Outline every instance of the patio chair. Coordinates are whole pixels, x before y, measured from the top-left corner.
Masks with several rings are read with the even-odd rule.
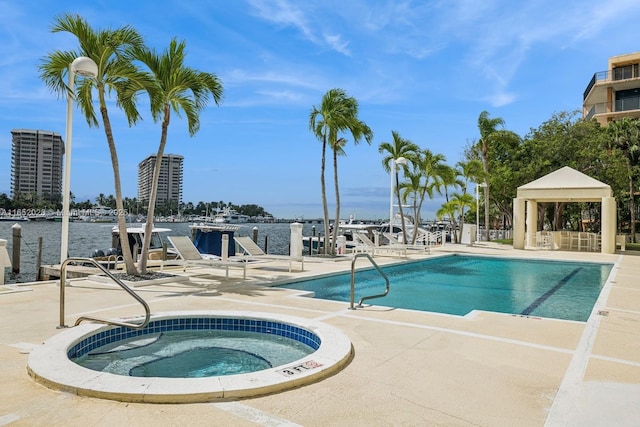
[[[289,265],[289,272],[291,272],[293,262],[301,262],[301,271],[304,271],[304,256],[297,257],[297,256],[282,255],[266,254],[250,237],[244,236],[242,237],[233,237],[237,245],[241,250],[243,254],[238,258],[254,260],[275,260],[288,261]]]
[[[226,269],[225,279],[229,279],[229,268],[239,268],[243,269],[243,279],[246,279],[246,274],[247,266],[245,262],[231,261],[224,261],[212,255],[205,254],[201,254],[188,236],[167,236],[167,238],[181,258],[187,265],[194,265],[215,268]]]
[[[382,234],[389,242],[390,245],[397,246],[402,246],[409,250],[416,250],[421,251],[426,253],[430,253],[430,247],[426,239],[426,235],[423,235],[423,237],[419,236],[416,238],[416,244],[406,243],[401,243],[392,233],[386,232]],[[418,242],[425,242],[423,243],[417,243]]]
[[[356,232],[352,234],[355,241],[356,239],[361,244],[366,246],[373,257],[377,254],[387,254],[396,255],[402,257],[407,257],[407,248],[403,245],[395,245],[393,244],[377,246],[365,233]]]

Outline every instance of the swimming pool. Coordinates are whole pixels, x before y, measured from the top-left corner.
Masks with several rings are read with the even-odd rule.
[[[383,270],[390,280],[390,292],[386,297],[366,301],[375,305],[442,313],[463,316],[474,310],[480,310],[522,315],[582,321],[587,320],[614,264],[503,258],[461,255],[449,255],[421,261],[384,267]],[[350,273],[280,285],[282,287],[313,292],[316,298],[350,302]],[[355,282],[356,302],[362,297],[381,293],[384,289],[384,281],[374,269],[357,270]]]

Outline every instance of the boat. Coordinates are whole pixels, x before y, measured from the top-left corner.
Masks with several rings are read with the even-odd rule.
[[[223,252],[222,247],[223,235],[227,235],[228,239],[227,256],[235,256],[235,251],[234,234],[242,226],[235,224],[221,223],[213,221],[213,223],[209,222],[205,222],[195,223],[189,226],[192,232],[192,239],[198,251],[202,254],[212,255],[222,257]]]
[[[356,242],[354,242],[353,233],[365,233],[374,242],[376,238],[376,234],[381,231],[382,224],[358,222],[351,215],[348,221],[344,220],[339,221],[338,226],[338,236],[344,236],[346,240],[346,247],[347,251],[351,250],[357,246]],[[303,247],[309,254],[318,253],[324,244],[324,236],[305,236],[303,239]],[[330,232],[333,232],[333,223],[330,226]]]
[[[214,222],[220,224],[227,224],[225,223],[233,224],[248,223],[250,217],[247,215],[241,214],[235,210],[230,208],[224,208],[222,211],[217,213],[214,217]]]
[[[91,258],[99,262],[108,268],[115,268],[117,264],[123,262],[122,245],[118,226],[112,227],[112,246],[105,250],[98,249],[93,251]],[[128,243],[134,258],[134,263],[140,257],[144,240],[145,223],[127,226]],[[161,234],[172,231],[168,228],[153,227],[150,245],[148,258],[159,260],[163,258],[164,244]],[[178,259],[179,255],[170,247],[167,251],[167,259]]]
[[[23,222],[30,221],[29,217],[23,216],[0,216],[0,221],[5,222]]]

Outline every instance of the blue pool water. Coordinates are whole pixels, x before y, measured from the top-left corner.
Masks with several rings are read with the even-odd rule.
[[[387,297],[369,300],[367,303],[383,306],[460,315],[465,315],[474,310],[478,310],[580,321],[587,320],[612,268],[613,264],[546,261],[452,255],[412,263],[408,263],[382,268],[390,281],[390,291]],[[280,287],[313,291],[316,298],[350,302],[350,273],[340,275],[291,283]],[[383,293],[385,286],[384,280],[375,270],[369,269],[356,272],[355,301],[365,296]]]
[[[140,330],[116,327],[86,338],[71,348],[68,353],[69,358],[77,364],[90,369],[119,375],[140,377],[195,378],[241,374],[263,370],[295,361],[314,352],[319,347],[319,338],[314,334],[296,326],[272,321],[237,318],[195,317],[151,321],[148,326]]]

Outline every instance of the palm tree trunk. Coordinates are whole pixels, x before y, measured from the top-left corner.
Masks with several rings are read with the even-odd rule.
[[[149,251],[154,225],[155,206],[157,198],[158,187],[164,149],[166,145],[167,133],[170,120],[170,107],[167,103],[164,110],[164,119],[162,124],[161,139],[156,156],[156,160],[154,168],[151,192],[149,196],[149,200],[147,218],[145,226],[144,242],[140,259],[138,263],[138,270],[141,275],[146,274],[146,270]]]
[[[329,216],[327,200],[326,193],[325,174],[326,154],[326,145],[327,147],[326,134],[323,140],[322,148],[321,171],[321,188],[323,208],[324,222],[324,236],[323,253],[327,255],[327,248],[329,244],[328,240],[330,236],[329,225]],[[320,239],[319,242],[320,245]]]
[[[630,222],[631,240],[632,244],[636,242],[635,236],[636,226],[635,211],[634,188],[634,182],[632,173],[631,166],[628,160],[627,161],[628,168],[629,174],[629,184],[630,198],[629,202],[630,210]]]
[[[426,193],[423,191],[421,194],[419,203],[418,204],[416,211],[416,215],[415,224],[416,224],[413,235],[412,244],[415,244],[417,240],[418,234],[418,230],[420,222],[420,213],[422,208]]]
[[[489,183],[487,182],[487,178],[485,178],[484,183],[485,184],[484,191],[484,231],[485,239],[487,242],[491,240],[489,231],[491,227],[489,223]],[[485,177],[489,177],[489,162],[487,158],[487,145],[483,139],[482,144],[482,166],[484,170]]]
[[[127,274],[138,275],[135,267],[131,250],[128,239],[126,219],[123,206],[119,168],[119,164],[114,140],[104,96],[104,89],[99,88],[100,108],[112,163],[114,178],[114,185],[118,223],[118,227],[123,257]]]
[[[340,201],[338,179],[338,172],[337,155],[337,151],[333,149],[334,182],[335,186],[336,204],[336,211],[333,231],[332,236],[330,251],[331,255],[335,253],[335,248],[337,241],[338,231],[339,227],[340,209]]]
[[[399,175],[397,169],[397,165],[395,171],[396,187],[396,191],[399,209],[399,212],[401,220],[401,225],[403,236],[403,242],[407,244],[407,237],[405,223],[400,194],[400,189],[398,183],[399,179]],[[390,219],[390,232],[392,232],[391,225],[392,219]]]

